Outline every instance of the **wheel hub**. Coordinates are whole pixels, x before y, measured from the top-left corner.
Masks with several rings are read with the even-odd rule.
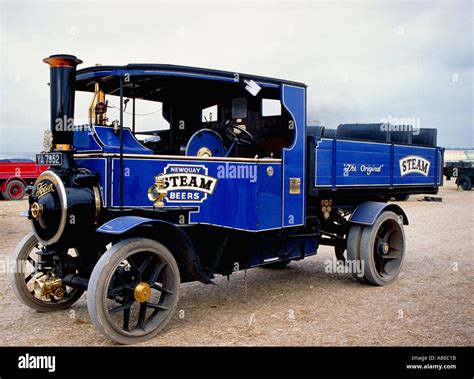
[[[135,287],[134,292],[134,297],[137,302],[141,303],[149,301],[151,297],[151,288],[148,283],[144,282],[141,282]]]
[[[36,220],[40,220],[39,219],[43,212],[43,205],[39,204],[36,202],[31,205],[31,213],[32,217]]]
[[[380,240],[378,244],[378,253],[381,255],[386,255],[389,253],[390,247],[389,249],[389,245],[386,241]]]

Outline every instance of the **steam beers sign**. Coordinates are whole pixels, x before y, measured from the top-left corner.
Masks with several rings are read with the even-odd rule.
[[[428,176],[430,165],[430,161],[424,158],[419,156],[411,155],[412,156],[407,156],[399,160],[400,169],[401,177],[409,174],[421,174],[425,176]]]
[[[217,179],[208,175],[208,171],[207,167],[200,165],[170,164],[164,168],[163,173],[155,177],[155,191],[150,191],[157,193],[161,190],[166,191],[166,203],[201,202],[207,199],[207,195],[212,195],[217,183]],[[149,196],[150,200],[154,201],[153,196]]]

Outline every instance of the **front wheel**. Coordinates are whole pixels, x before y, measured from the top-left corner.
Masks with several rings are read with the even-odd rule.
[[[138,238],[132,238],[120,242],[107,251],[98,261],[92,273],[87,290],[87,301],[89,313],[95,327],[104,335],[121,344],[128,344],[142,342],[154,337],[166,326],[173,316],[179,299],[180,277],[178,266],[174,257],[166,247],[154,240]]]
[[[40,312],[49,312],[68,308],[76,302],[83,294],[84,290],[61,285],[61,289],[60,293],[52,294],[45,296],[38,296],[34,288],[35,281],[39,280],[43,280],[51,273],[42,271],[38,269],[38,259],[37,252],[41,251],[41,246],[33,232],[31,232],[22,239],[17,246],[11,257],[12,260],[15,264],[15,268],[10,274],[10,278],[11,284],[16,295],[25,305]],[[78,250],[72,249],[70,255],[78,257]]]

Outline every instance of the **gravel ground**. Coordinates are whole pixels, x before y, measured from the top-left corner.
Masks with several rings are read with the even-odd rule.
[[[292,264],[287,268],[279,271],[255,269],[232,275],[230,281],[223,277],[217,279],[218,286],[208,286],[197,283],[183,284],[177,313],[167,328],[157,337],[141,345],[162,346],[223,345],[228,346],[282,345],[293,346],[307,345],[326,346],[382,345],[453,346],[474,345],[473,308],[474,192],[457,192],[454,183],[450,181],[441,189],[442,203],[418,201],[424,196],[412,196],[408,201],[401,204],[408,215],[411,225],[405,228],[408,247],[404,266],[397,282],[385,287],[373,287],[356,283],[349,274],[325,273],[326,261],[334,259],[332,248],[322,247],[316,256]],[[113,345],[95,330],[88,315],[85,294],[72,309],[41,315],[23,305],[15,298],[6,274],[0,274],[0,345]],[[0,201],[0,262],[4,262],[20,239],[31,229],[29,223],[16,215],[27,207],[26,201],[16,202]]]

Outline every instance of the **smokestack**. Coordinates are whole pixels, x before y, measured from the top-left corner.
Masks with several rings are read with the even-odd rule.
[[[83,62],[72,55],[67,55],[62,54],[58,55],[52,55],[42,61],[46,63],[50,66],[50,93],[51,119],[50,123],[53,145],[52,150],[63,151],[67,151],[72,149],[73,141],[74,115],[75,84],[76,66]]]

